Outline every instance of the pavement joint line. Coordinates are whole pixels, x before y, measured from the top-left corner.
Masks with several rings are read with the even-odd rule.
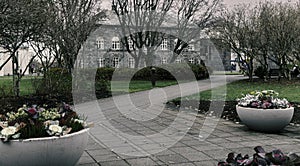
[[[117,133],[113,131],[115,130],[109,128],[108,126],[103,126],[105,125],[101,124],[103,128],[104,127],[107,131],[108,129],[110,133],[114,135],[125,141],[127,141],[125,142],[129,144],[136,150],[137,150],[142,153],[147,155],[148,157],[149,153],[145,150],[147,149],[144,149],[139,146],[135,144],[130,140],[128,138],[124,137],[120,134],[114,134],[112,133]]]
[[[277,138],[277,135],[262,134],[248,130],[241,124],[238,125],[218,118],[217,121],[213,121],[209,124],[205,125],[200,129],[198,128],[202,126],[192,126],[190,130],[191,132],[186,134],[187,138],[181,140],[177,142],[177,145],[172,145],[175,147],[183,147],[181,148],[189,147],[200,152],[209,157],[213,155],[207,162],[217,163],[218,159],[214,159],[213,151],[232,151],[232,149],[239,151],[251,153],[249,150],[253,149],[253,147],[242,144],[242,140],[237,139],[233,140],[229,138],[243,136],[243,140],[255,142],[258,141],[267,151],[272,150],[275,148],[281,147],[288,152],[300,146],[298,138],[291,142],[289,139],[292,139],[298,131],[286,134],[284,133],[280,134],[280,138]],[[121,126],[129,129],[135,131],[133,127],[136,125],[143,127],[155,132],[162,130],[169,126],[171,121],[176,117],[177,113],[172,112],[164,107],[160,117],[150,122],[149,126],[137,121],[132,121],[132,123],[127,124],[126,120],[121,119],[125,117],[120,117],[116,114],[109,116],[117,122],[121,120],[119,123],[114,123],[116,127]],[[134,140],[129,140],[124,134],[113,128],[109,124],[98,122],[98,123],[104,132],[108,132],[108,135],[112,134],[113,137],[120,137],[110,142],[113,142],[125,139],[130,145],[139,145],[140,141],[134,142]],[[213,75],[209,80],[202,80],[198,82],[199,87],[199,91],[210,89],[217,86],[227,85],[221,83],[220,79],[214,79]],[[210,131],[212,126],[217,128],[211,132],[217,132],[212,134],[206,139],[198,145],[196,141],[199,141],[197,130],[199,131],[204,127],[207,127]],[[176,89],[174,87],[167,87],[164,89],[168,95],[168,99],[180,97],[184,94],[189,94],[196,91],[190,89],[185,93],[178,93],[178,84]],[[93,130],[96,132],[90,134],[91,139],[97,144],[108,150],[110,150],[108,143],[107,145],[97,137],[97,130]],[[165,161],[159,159],[151,154],[147,156],[158,164],[168,164],[168,159]],[[109,107],[109,104],[113,104],[112,99],[105,99],[110,103],[104,103],[105,108],[109,108],[115,111],[116,107]],[[148,92],[138,92],[130,95],[145,97],[145,94],[149,93],[150,89]],[[153,141],[153,143],[162,144],[164,140],[160,141],[155,141],[150,139],[149,147]],[[147,145],[141,147],[142,150],[147,151],[147,150],[153,152],[150,147],[149,150]],[[192,159],[184,163],[193,163],[196,165],[202,162],[191,161],[194,159]],[[200,118],[204,119],[209,117],[206,116],[199,116],[195,113],[196,119]],[[233,77],[226,76],[226,82],[231,82]],[[226,154],[223,155],[219,152],[219,157],[226,158]],[[118,156],[122,157],[121,153],[117,155],[117,151],[111,151]],[[144,157],[137,155],[136,160],[141,159]],[[272,142],[270,143],[264,142],[268,138]],[[98,102],[101,106],[103,100],[99,99]],[[142,136],[149,136],[144,133],[140,131]],[[295,131],[290,128],[285,132]],[[222,139],[226,140],[230,143],[222,142]],[[126,161],[127,159],[123,159],[128,165],[132,165]],[[206,149],[208,153],[205,153],[206,150],[202,150],[202,146]],[[139,135],[139,131],[137,127],[137,133],[132,133]],[[166,134],[167,138],[171,139],[170,135]],[[157,108],[154,102],[153,106],[156,110]],[[230,146],[230,144],[238,144],[235,146]],[[111,115],[108,110],[106,115]],[[213,149],[220,146],[219,150]],[[247,148],[248,150],[242,151],[243,148]],[[142,107],[148,104],[142,103]],[[94,159],[93,156],[88,153],[90,157]],[[206,148],[205,146],[206,141],[208,143]],[[203,120],[200,124],[204,124]],[[173,133],[173,129],[169,132]],[[138,153],[140,149],[136,149]],[[97,163],[97,165],[101,165],[101,163]],[[198,121],[193,122],[198,124]],[[192,128],[197,129],[192,131]],[[162,122],[167,121],[166,124]],[[184,91],[186,89],[180,89]],[[161,127],[162,124],[165,127]],[[202,131],[206,132],[208,131],[204,130]],[[230,134],[226,134],[227,131]],[[186,157],[182,156],[182,157],[187,159]]]

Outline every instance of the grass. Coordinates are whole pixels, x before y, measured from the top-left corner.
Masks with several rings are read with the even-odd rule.
[[[152,86],[150,81],[143,81],[135,80],[130,82],[129,87],[129,91],[126,86],[126,82],[124,81],[114,81],[114,91],[118,92],[122,92],[129,93],[147,90],[152,89]],[[38,77],[25,76],[21,79],[20,86],[20,94],[21,96],[34,94],[35,93],[35,89],[33,84],[33,80],[38,79]],[[7,76],[4,76],[0,77],[0,96],[12,96],[13,94],[13,84],[12,86],[13,81],[12,77]],[[167,81],[157,81],[156,83],[156,87],[164,87],[177,84],[177,81],[171,81],[165,80]]]
[[[113,91],[120,92],[127,92],[131,93],[141,91],[148,90],[152,89],[152,86],[150,81],[149,81],[133,80],[135,81],[130,81],[129,88],[129,90],[126,86],[126,82],[124,81],[115,81],[113,82],[114,86]],[[164,87],[172,85],[176,85],[177,83],[177,81],[167,80],[163,81],[157,81],[156,83],[156,87]]]
[[[276,81],[264,82],[256,80],[257,81],[251,82],[250,82],[246,80],[242,80],[240,81],[234,82],[218,88],[213,89],[213,92],[215,94],[213,98],[211,97],[212,91],[212,90],[210,90],[204,91],[199,94],[201,100],[215,100],[226,99],[226,101],[230,101],[235,100],[238,98],[242,97],[242,94],[245,94],[255,90],[264,90],[271,89],[276,91],[279,93],[279,97],[288,99],[288,101],[293,102],[300,102],[300,81],[284,81],[280,82],[280,83]],[[196,95],[192,95],[187,97],[189,99],[196,99]],[[224,88],[225,89],[226,88],[227,89],[227,93],[225,94]]]
[[[0,79],[0,96],[12,96],[13,94],[13,77],[9,76],[1,76]],[[22,96],[32,94],[35,92],[32,82],[32,80],[38,78],[38,77],[29,76],[25,76],[21,79],[20,84],[20,95]]]

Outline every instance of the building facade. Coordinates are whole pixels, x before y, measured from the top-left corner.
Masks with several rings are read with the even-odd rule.
[[[130,68],[134,68],[135,60],[127,51],[121,41],[124,36],[120,35],[121,27],[118,23],[118,21],[115,17],[114,19],[108,19],[99,23],[99,27],[91,34],[82,49],[82,56],[79,57],[77,65],[82,68],[95,67],[110,67],[119,68],[123,67]],[[230,70],[230,62],[231,56],[230,52],[216,47],[206,35],[197,34],[197,37],[190,41],[188,47],[184,49],[172,63],[180,63],[185,62],[195,64],[203,63],[211,68],[215,70]],[[177,38],[172,35],[165,35],[165,38],[161,41],[160,45],[156,50],[154,57],[154,65],[166,64],[171,62],[175,42]],[[166,24],[159,30],[167,34],[174,34],[175,30],[173,26],[169,26]],[[139,68],[142,68],[146,66],[146,60],[142,58],[139,63]],[[130,48],[133,43],[129,40],[128,42]],[[222,65],[216,62],[221,60]]]
[[[27,67],[27,66],[32,58],[34,54],[34,51],[28,47],[24,47],[20,48],[18,52],[17,51],[19,67],[20,71],[26,75],[27,75],[30,73],[29,68],[31,67]],[[12,60],[6,63],[0,72],[0,76],[8,76],[13,74],[12,64]],[[4,64],[6,61],[10,56],[10,54],[8,53],[1,53],[0,59],[0,65]],[[24,71],[25,69],[25,73]],[[0,51],[1,52],[1,49]]]

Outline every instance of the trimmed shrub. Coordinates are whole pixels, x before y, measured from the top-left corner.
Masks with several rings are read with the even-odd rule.
[[[257,67],[254,71],[254,75],[260,78],[260,79],[264,79],[265,76],[267,76],[267,72],[268,73],[266,68],[262,66]]]
[[[46,72],[43,79],[38,79],[33,82],[35,89],[36,93],[39,94],[43,95],[48,94],[54,96],[67,95],[71,94],[72,88],[72,78],[71,74],[68,73],[66,69],[58,68],[52,68],[48,71]]]
[[[112,80],[112,77],[115,70],[114,68],[102,67],[104,68],[98,68],[96,73],[95,80],[97,81],[101,80],[105,80],[109,81]]]
[[[184,80],[187,78],[193,78],[190,74],[190,70],[186,68],[186,65],[182,64],[167,64],[160,66],[154,68],[156,68],[155,73],[156,80]],[[204,79],[209,77],[209,75],[208,71],[205,66],[201,65],[189,64],[197,80]],[[135,73],[133,80],[150,80],[151,76],[151,71],[150,67],[146,67],[142,69]]]

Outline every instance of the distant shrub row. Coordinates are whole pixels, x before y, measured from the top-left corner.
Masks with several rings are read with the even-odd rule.
[[[79,83],[80,89],[84,89],[87,91],[92,90],[91,85],[94,84],[95,86],[96,93],[108,95],[110,94],[110,85],[109,81],[114,80],[151,80],[151,71],[150,67],[146,67],[141,69],[123,68],[98,68],[96,72],[95,69],[83,69],[78,70],[77,78],[76,79]],[[57,68],[52,68],[45,74],[43,79],[39,79],[34,82],[34,86],[37,94],[65,95],[71,94],[72,90],[72,76],[65,69]],[[188,68],[186,64],[168,64],[159,67],[155,67],[154,75],[156,80],[192,80],[196,79],[198,80],[208,78],[209,74],[205,66],[200,65],[196,65],[190,64]]]
[[[206,67],[202,65],[199,65],[189,64],[189,68],[184,64],[166,64],[168,65],[164,65],[157,67],[155,67],[155,74],[156,80],[182,80],[191,78],[196,77],[194,78],[198,80],[203,79],[210,77],[208,71]],[[111,79],[118,80],[124,80],[128,79],[133,80],[150,80],[151,78],[151,69],[150,67],[146,67],[141,69],[123,68],[121,69],[109,68],[99,68],[97,69],[96,80],[113,80]],[[191,75],[191,71],[193,72],[194,76]]]

